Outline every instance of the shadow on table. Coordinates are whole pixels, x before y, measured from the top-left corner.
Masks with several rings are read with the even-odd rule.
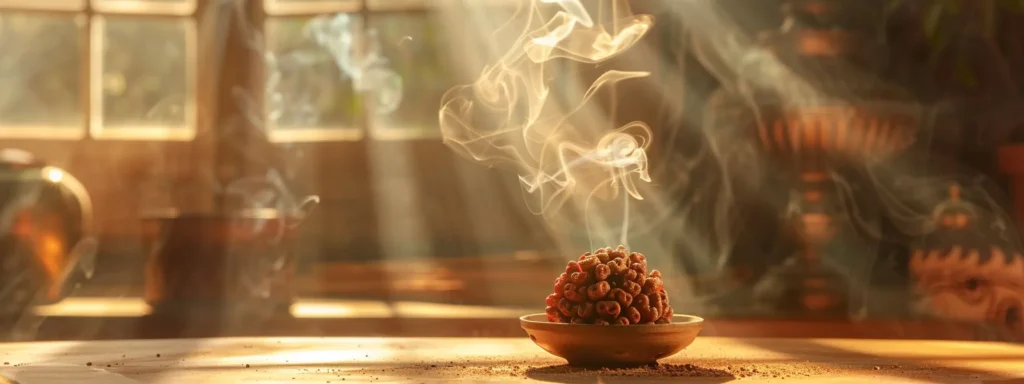
[[[733,375],[723,370],[706,368],[701,367],[691,364],[676,365],[672,364],[662,364],[657,366],[625,369],[579,368],[566,365],[558,365],[528,369],[526,373],[527,377],[534,380],[557,383],[627,383],[668,382],[677,382],[683,378],[689,383],[724,383],[736,379]]]

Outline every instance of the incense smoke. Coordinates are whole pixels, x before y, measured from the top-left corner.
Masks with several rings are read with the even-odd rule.
[[[609,70],[600,75],[576,102],[561,106],[550,84],[551,76],[564,75],[551,72],[553,61],[559,59],[591,64],[601,63],[626,51],[641,39],[654,23],[650,15],[632,15],[625,7],[611,30],[595,22],[577,0],[544,0],[540,3],[556,3],[562,8],[549,17],[543,16],[551,11],[533,0],[513,16],[525,18],[525,25],[510,47],[495,63],[486,66],[473,84],[455,87],[443,96],[439,113],[439,122],[445,144],[464,156],[488,165],[506,165],[514,168],[525,191],[531,199],[529,205],[533,212],[550,217],[568,203],[589,215],[595,211],[594,201],[622,201],[622,224],[619,242],[627,243],[629,199],[643,200],[645,196],[637,188],[638,181],[650,182],[647,153],[651,138],[651,129],[641,121],[631,122],[614,129],[597,125],[581,124],[578,114],[597,114],[588,103],[601,91],[622,81],[646,77],[650,73]],[[593,220],[585,219],[593,242]]]
[[[347,14],[339,13],[332,16],[321,16],[312,20],[306,25],[305,33],[330,54],[341,73],[351,78],[354,90],[361,93],[368,93],[373,95],[374,112],[378,114],[389,114],[397,109],[402,99],[403,85],[402,78],[388,67],[388,59],[381,54],[381,46],[376,28],[363,30],[363,26]],[[365,38],[358,39],[365,34]]]

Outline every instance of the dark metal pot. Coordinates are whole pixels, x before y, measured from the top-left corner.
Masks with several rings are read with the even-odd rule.
[[[47,165],[27,152],[13,149],[0,149],[0,315],[21,315],[32,306],[56,303],[67,296],[74,287],[92,276],[97,246],[91,227],[92,209],[90,198],[83,185],[64,170]]]
[[[145,275],[145,299],[156,315],[195,314],[207,314],[217,316],[252,309],[263,311],[287,311],[295,296],[294,273],[294,243],[299,225],[320,199],[313,196],[308,198],[293,212],[282,212],[276,209],[248,209],[225,213],[197,214],[181,214],[173,212],[150,214],[143,218],[145,233],[150,246]]]

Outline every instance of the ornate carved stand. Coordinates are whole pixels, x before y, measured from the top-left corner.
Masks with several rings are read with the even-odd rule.
[[[762,34],[760,44],[762,55],[737,69],[739,90],[720,104],[731,107],[746,105],[748,116],[737,123],[750,122],[749,130],[766,156],[789,175],[791,193],[788,220],[799,244],[799,251],[780,265],[768,271],[755,288],[755,300],[758,306],[779,314],[809,316],[820,315],[844,317],[858,309],[857,294],[851,293],[849,273],[835,260],[837,256],[866,259],[877,257],[870,246],[858,245],[846,219],[841,199],[836,198],[833,171],[842,167],[863,167],[884,161],[901,152],[912,143],[923,110],[905,90],[877,77],[886,51],[876,38],[881,32],[883,7],[875,1],[813,0],[789,0],[783,5],[787,20],[779,30]],[[716,125],[737,124],[729,121],[717,121]],[[713,115],[727,115],[714,110]]]

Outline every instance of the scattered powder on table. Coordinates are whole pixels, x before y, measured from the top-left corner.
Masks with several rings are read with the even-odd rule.
[[[492,378],[513,377],[517,378],[536,377],[540,379],[549,379],[610,376],[631,377],[721,377],[779,379],[798,377],[831,376],[848,371],[850,367],[831,366],[797,362],[763,363],[740,362],[732,359],[718,359],[704,360],[694,364],[664,364],[635,368],[580,368],[563,365],[548,365],[532,359],[517,361],[500,358],[485,358],[481,360],[438,362],[349,370],[327,370],[343,380],[347,376],[352,375],[377,378],[382,375],[394,377],[425,377],[470,379],[483,377]],[[873,366],[867,366],[862,369],[872,370]]]
[[[659,364],[659,365],[630,368],[581,368],[564,365],[531,369],[528,374],[540,376],[616,376],[639,377],[725,377],[732,376],[727,372],[722,370],[705,368],[691,364]]]

